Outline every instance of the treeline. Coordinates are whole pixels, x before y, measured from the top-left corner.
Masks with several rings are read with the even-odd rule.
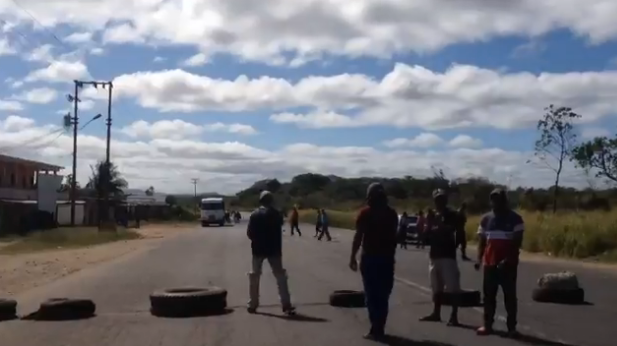
[[[452,204],[457,205],[463,202],[467,203],[469,211],[473,213],[486,211],[489,207],[489,194],[496,187],[506,188],[483,177],[449,180],[440,172],[433,177],[423,178],[408,176],[401,178],[382,178],[378,177],[354,178],[347,178],[309,173],[296,176],[288,183],[282,183],[276,179],[263,180],[238,193],[235,199],[231,200],[232,205],[250,208],[258,204],[259,193],[266,189],[274,193],[278,206],[286,210],[296,204],[303,209],[320,208],[343,210],[355,210],[363,203],[368,185],[372,182],[379,181],[384,185],[392,203],[396,207],[411,210],[428,207],[432,202],[432,190],[439,188],[449,191]],[[595,190],[591,189],[579,190],[560,186],[558,208],[564,210],[609,210],[617,198],[617,189]],[[543,211],[552,209],[554,192],[552,188],[546,189],[526,188],[521,187],[508,191],[512,206],[531,211]]]

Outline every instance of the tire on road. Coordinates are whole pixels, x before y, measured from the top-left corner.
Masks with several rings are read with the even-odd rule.
[[[217,287],[208,287],[204,288],[190,287],[185,288],[178,288],[166,289],[154,292],[150,295],[151,309],[151,313],[156,316],[163,317],[182,317],[201,316],[221,314],[225,312],[227,307],[227,290]]]
[[[585,292],[582,288],[566,289],[561,289],[542,287],[537,287],[532,292],[532,299],[537,302],[548,303],[553,303],[573,305],[584,304],[585,302]]]
[[[96,311],[96,304],[91,300],[85,299],[55,298],[51,298],[41,304],[37,313],[36,314],[35,319],[42,320],[68,320],[83,319],[93,317]]]
[[[451,306],[454,301],[458,298],[458,307],[477,307],[482,305],[482,296],[480,292],[476,290],[466,290],[464,289],[457,293],[442,293],[442,304],[444,305]]]
[[[329,302],[331,306],[339,307],[354,308],[361,308],[366,306],[365,297],[365,293],[361,291],[347,290],[337,290],[332,293],[329,298]]]
[[[15,300],[9,299],[0,298],[0,321],[3,321],[12,319],[16,318],[17,308],[17,303]]]

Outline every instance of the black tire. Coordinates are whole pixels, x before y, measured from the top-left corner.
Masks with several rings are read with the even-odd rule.
[[[337,290],[332,293],[329,298],[330,305],[336,307],[357,308],[361,308],[366,306],[365,297],[365,293],[361,291],[347,290]]]
[[[0,298],[0,321],[3,321],[12,319],[16,318],[17,310],[17,303],[15,300],[9,299]]]
[[[42,303],[36,315],[36,319],[43,320],[66,320],[83,319],[93,317],[96,311],[96,305],[92,300],[84,299],[54,298]]]
[[[151,309],[151,313],[156,316],[165,317],[182,317],[201,316],[217,314],[221,314],[225,312],[227,307],[227,290],[218,287],[200,288],[195,288],[190,287],[184,288],[167,289],[155,292],[150,295]]]
[[[582,288],[572,289],[565,289],[543,288],[535,288],[532,292],[532,299],[537,302],[549,303],[553,303],[573,305],[585,304],[585,292]]]
[[[450,307],[457,297],[458,299],[458,307],[475,307],[482,306],[482,296],[480,292],[476,290],[462,290],[458,293],[443,293],[442,298],[442,304]]]

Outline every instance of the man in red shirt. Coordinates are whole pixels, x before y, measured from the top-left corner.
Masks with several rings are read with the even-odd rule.
[[[297,207],[298,206],[294,206],[291,213],[290,220],[291,235],[293,236],[294,234],[294,230],[296,230],[299,236],[302,236],[301,232],[299,228],[299,213]]]
[[[475,267],[478,271],[483,265],[484,325],[477,330],[477,335],[487,335],[493,333],[493,325],[496,308],[496,297],[498,289],[501,285],[504,297],[504,303],[507,314],[507,326],[509,335],[513,337],[517,335],[516,327],[517,323],[517,273],[520,249],[522,244],[524,229],[524,222],[520,215],[510,209],[506,192],[500,189],[495,189],[490,195],[492,211],[484,215],[481,220],[478,231],[479,236],[478,259]]]
[[[368,187],[366,206],[361,209],[356,220],[356,233],[354,237],[349,267],[354,271],[358,271],[357,254],[361,246],[362,252],[360,266],[371,328],[364,338],[376,340],[381,339],[385,336],[385,325],[387,320],[389,308],[389,299],[394,283],[395,255],[397,244],[397,235],[398,217],[397,212],[388,205],[387,197],[384,187],[378,183],[373,183]]]

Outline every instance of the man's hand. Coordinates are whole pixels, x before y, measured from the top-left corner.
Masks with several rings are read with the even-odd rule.
[[[349,267],[352,271],[357,272],[358,268],[358,264],[356,259],[355,258],[351,258],[350,260]]]
[[[481,263],[479,261],[474,264],[474,269],[477,271],[479,271],[481,267]]]

